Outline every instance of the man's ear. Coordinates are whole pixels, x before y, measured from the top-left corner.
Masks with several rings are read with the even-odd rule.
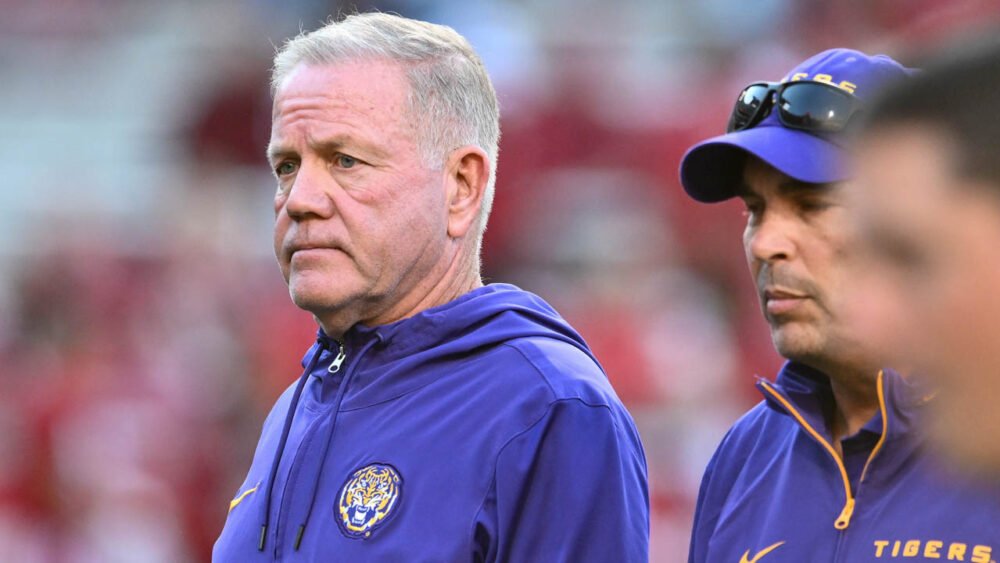
[[[445,164],[446,174],[446,188],[448,219],[448,235],[453,238],[460,238],[465,236],[473,226],[479,215],[491,171],[491,163],[485,151],[478,147],[469,145],[461,147],[453,151]]]

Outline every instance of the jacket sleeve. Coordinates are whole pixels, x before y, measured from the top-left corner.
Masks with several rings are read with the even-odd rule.
[[[591,405],[577,399],[566,399],[553,402],[542,418],[507,443],[498,455],[493,493],[483,507],[494,516],[487,526],[493,548],[484,559],[493,561],[598,562],[648,562],[649,506],[645,459],[634,424],[623,409],[616,411],[605,405]]]

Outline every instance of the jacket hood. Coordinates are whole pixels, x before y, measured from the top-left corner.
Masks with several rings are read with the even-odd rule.
[[[371,327],[358,324],[345,333],[342,343],[347,357],[347,366],[357,363],[344,403],[344,410],[359,408],[394,398],[427,384],[445,374],[440,370],[419,368],[420,364],[429,365],[441,360],[461,358],[483,349],[523,337],[543,337],[561,341],[580,349],[597,362],[583,338],[547,303],[538,296],[508,284],[491,284],[476,289],[444,304],[389,324]],[[313,375],[322,380],[329,377],[325,367],[328,362],[324,357]],[[328,348],[337,349],[338,344],[320,331],[319,338]],[[318,341],[307,353],[303,361],[304,365],[321,347]]]

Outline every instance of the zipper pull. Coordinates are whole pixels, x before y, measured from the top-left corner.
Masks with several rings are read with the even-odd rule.
[[[300,547],[305,527],[305,524],[301,524],[298,528],[294,544],[294,550],[297,551],[301,548]]]
[[[343,345],[340,345],[338,354],[333,361],[329,367],[328,370],[329,373],[334,374],[338,372],[346,359],[346,354]]]
[[[835,528],[838,530],[844,530],[848,527],[855,508],[855,499],[849,497],[841,513],[835,522]]]
[[[265,542],[267,534],[267,525],[262,525],[259,537],[258,546],[258,551],[264,551]]]

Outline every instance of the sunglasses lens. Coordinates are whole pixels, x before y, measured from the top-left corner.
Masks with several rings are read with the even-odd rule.
[[[753,84],[744,89],[737,100],[733,110],[729,124],[727,128],[727,133],[744,129],[752,125],[751,121],[758,112],[759,108],[765,101],[770,90],[768,85],[764,84]]]
[[[845,128],[856,106],[850,94],[842,91],[835,86],[808,82],[790,84],[782,91],[777,103],[782,121],[788,126],[818,132],[838,132]]]

